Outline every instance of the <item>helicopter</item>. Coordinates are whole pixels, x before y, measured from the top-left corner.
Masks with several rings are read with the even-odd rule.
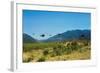
[[[51,36],[53,36],[51,34],[45,35],[47,34],[43,34],[39,35],[40,37]],[[37,34],[33,33],[33,36]]]

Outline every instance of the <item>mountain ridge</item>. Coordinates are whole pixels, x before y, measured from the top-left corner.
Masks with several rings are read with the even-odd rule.
[[[51,37],[44,41],[48,42],[53,41],[57,41],[70,40],[79,39],[83,38],[89,40],[91,39],[91,31],[89,29],[83,30],[78,29],[76,30],[70,30],[63,33],[57,34],[52,37]]]
[[[37,42],[37,40],[29,35],[25,33],[23,33],[23,43],[32,43]]]
[[[38,40],[25,33],[23,33],[23,42],[26,43],[30,43],[43,42],[49,42],[62,41],[66,41],[64,40],[68,41],[73,40],[83,39],[90,40],[91,38],[91,30],[88,29],[84,30],[76,29],[78,30],[69,30],[65,32],[58,34],[55,35],[45,40]]]

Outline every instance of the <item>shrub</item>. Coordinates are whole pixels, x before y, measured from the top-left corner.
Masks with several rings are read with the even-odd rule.
[[[61,46],[57,46],[59,47],[53,47],[53,51],[54,55],[61,55],[62,53],[61,49],[62,50]]]
[[[29,62],[33,60],[33,58],[34,57],[30,56],[27,58],[23,59],[23,62]]]
[[[36,61],[38,62],[44,62],[45,61],[45,57],[41,57],[41,58]]]
[[[44,50],[43,53],[45,55],[47,55],[49,53],[48,50]]]

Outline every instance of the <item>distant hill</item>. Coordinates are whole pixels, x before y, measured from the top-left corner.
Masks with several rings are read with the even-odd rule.
[[[91,38],[91,31],[89,30],[70,30],[72,31],[67,31],[63,33],[61,33],[49,38],[46,40],[44,41],[48,42],[53,41],[58,41],[68,40],[72,40],[76,39],[74,40],[81,39],[85,39],[90,40]]]
[[[29,35],[25,33],[23,33],[23,43],[33,43],[38,41]]]

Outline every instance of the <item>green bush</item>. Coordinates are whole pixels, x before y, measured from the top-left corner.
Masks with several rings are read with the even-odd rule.
[[[48,50],[44,50],[43,53],[43,55],[45,55],[49,54]]]
[[[45,61],[45,57],[42,57],[38,59],[37,62],[44,62]]]

